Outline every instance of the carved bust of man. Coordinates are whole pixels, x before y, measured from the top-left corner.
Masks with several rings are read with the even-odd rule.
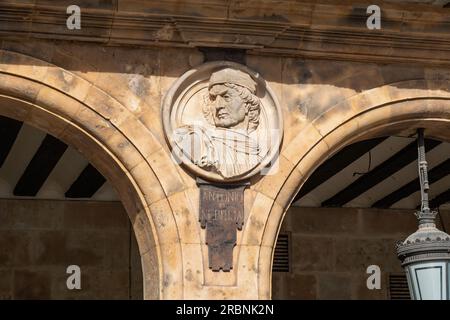
[[[218,173],[225,178],[235,177],[246,173],[260,163],[261,159],[260,152],[255,131],[258,127],[261,106],[260,101],[256,95],[256,83],[247,73],[231,68],[226,68],[211,74],[208,85],[208,94],[204,98],[204,104],[201,109],[208,125],[189,125],[178,128],[174,133],[175,141],[183,153],[188,156],[193,163],[206,170]]]

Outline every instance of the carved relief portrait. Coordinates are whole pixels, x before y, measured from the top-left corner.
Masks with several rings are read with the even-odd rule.
[[[264,80],[256,73],[241,65],[230,62],[205,63],[197,69],[189,71],[174,84],[164,99],[163,112],[163,120],[166,136],[176,159],[205,179],[219,181],[235,181],[247,178],[257,173],[271,162],[278,150],[282,133],[282,126],[280,112],[275,98]]]

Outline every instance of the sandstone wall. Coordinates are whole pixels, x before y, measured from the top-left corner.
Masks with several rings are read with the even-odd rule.
[[[183,73],[204,62],[219,59],[234,59],[260,73],[274,90],[282,108],[285,125],[283,147],[287,147],[297,134],[320,116],[337,106],[334,113],[329,112],[328,116],[334,116],[338,122],[353,108],[357,108],[362,101],[349,99],[375,88],[387,85],[386,90],[374,92],[374,96],[367,94],[367,103],[375,101],[391,100],[401,93],[401,89],[407,89],[412,98],[421,94],[425,96],[433,89],[446,91],[446,87],[431,87],[431,83],[424,82],[420,80],[441,81],[450,80],[450,69],[434,66],[427,66],[410,63],[396,64],[341,61],[320,59],[315,60],[284,56],[216,54],[214,50],[202,52],[194,48],[154,48],[110,47],[94,44],[42,41],[31,40],[26,42],[4,40],[0,41],[1,49],[24,54],[53,64],[75,74],[104,91],[123,105],[148,128],[161,145],[146,147],[152,150],[161,147],[167,151],[161,121],[161,100],[169,88]],[[105,97],[95,96],[90,88],[72,82],[67,73],[65,80],[71,93],[79,93],[81,97],[88,95],[87,100],[96,102],[100,106]],[[37,66],[33,78],[40,78],[38,72],[46,72]],[[10,68],[26,68],[14,61]],[[7,64],[10,58],[5,54],[2,60]],[[57,80],[48,77],[40,79],[52,82]],[[326,128],[320,128],[319,133],[326,133]],[[351,104],[339,105],[347,99]],[[180,181],[173,181],[172,189],[176,189],[175,184]]]
[[[140,259],[134,235],[130,228],[129,220],[121,204],[116,202],[53,201],[41,200],[0,200],[0,299],[142,299],[142,275]],[[81,267],[81,290],[68,290],[66,284],[66,267],[73,264]]]
[[[310,208],[290,207],[280,232],[291,232],[291,273],[273,273],[273,299],[388,299],[388,273],[399,273],[403,271],[396,255],[395,242],[404,239],[417,229],[416,218],[410,210],[392,210],[341,208]],[[378,265],[381,270],[381,290],[368,290],[366,284],[367,277],[366,268],[370,265]],[[446,232],[450,231],[450,211],[440,211]],[[439,220],[438,227],[443,227]]]
[[[448,123],[450,95],[449,91],[450,69],[441,66],[408,62],[393,64],[364,61],[356,62],[272,55],[240,54],[237,59],[262,75],[273,90],[280,103],[284,124],[284,136],[277,170],[273,169],[270,175],[253,177],[245,193],[245,220],[243,230],[239,232],[233,259],[233,272],[217,274],[208,268],[205,232],[198,224],[198,189],[193,175],[171,161],[161,124],[161,101],[170,86],[185,72],[206,61],[233,58],[233,54],[222,51],[211,55],[211,49],[118,47],[84,43],[36,40],[25,41],[2,40],[0,58],[0,86],[6,95],[37,104],[28,108],[10,103],[2,106],[2,111],[47,131],[75,147],[109,179],[116,189],[132,221],[146,270],[146,297],[181,299],[270,298],[270,265],[274,241],[284,212],[301,185],[321,162],[345,145],[378,134],[387,135],[420,125],[426,127],[428,136],[447,141],[450,136]],[[57,115],[52,118],[41,109],[49,110]]]

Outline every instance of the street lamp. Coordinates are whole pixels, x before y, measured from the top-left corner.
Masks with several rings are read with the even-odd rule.
[[[425,158],[424,135],[424,129],[418,129],[418,164],[421,193],[421,209],[415,213],[419,223],[419,227],[417,231],[409,236],[406,240],[397,244],[397,253],[406,272],[410,295],[413,300],[450,300],[450,236],[436,228],[435,221],[436,211],[431,211],[429,207],[428,194],[429,187],[427,171],[427,163]]]

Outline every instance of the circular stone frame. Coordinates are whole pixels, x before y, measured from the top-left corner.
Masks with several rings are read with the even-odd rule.
[[[256,72],[243,65],[234,62],[226,61],[216,61],[205,63],[184,73],[170,88],[163,98],[162,111],[162,122],[166,140],[172,151],[177,148],[176,144],[173,139],[173,133],[176,128],[189,123],[182,123],[182,117],[185,110],[183,103],[190,100],[195,95],[208,88],[208,82],[212,73],[225,68],[233,68],[249,74],[257,84],[256,96],[261,100],[261,110],[262,124],[258,127],[265,126],[265,133],[267,138],[270,143],[264,156],[260,163],[250,170],[240,175],[226,178],[215,172],[203,169],[192,162],[186,155],[181,152],[173,155],[174,161],[181,163],[189,170],[197,176],[210,181],[225,183],[245,180],[259,173],[265,168],[269,168],[269,165],[275,160],[279,153],[283,135],[283,123],[281,109],[274,93],[265,80]],[[202,114],[202,109],[198,111]]]

